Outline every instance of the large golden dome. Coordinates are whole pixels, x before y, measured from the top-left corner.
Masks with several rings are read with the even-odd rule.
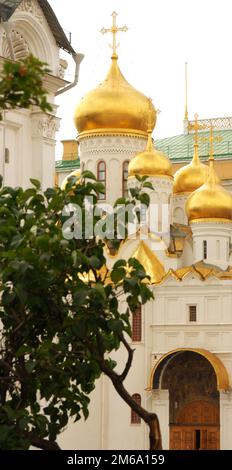
[[[147,146],[145,151],[136,155],[129,163],[128,172],[129,178],[136,175],[145,176],[167,176],[172,177],[172,168],[171,163],[165,154],[155,149],[152,141],[151,132],[148,132],[148,139]]]
[[[190,195],[187,201],[186,206],[186,213],[190,222],[197,219],[223,219],[232,220],[232,195],[227,191],[219,184],[217,175],[215,173],[213,159],[210,160],[209,175],[206,183]]]
[[[75,111],[74,121],[79,134],[94,131],[100,129],[124,130],[145,133],[147,132],[148,109],[148,101],[147,97],[138,91],[129,84],[124,77],[121,72],[117,62],[117,56],[113,56],[110,68],[106,78],[97,88],[87,94],[80,102]],[[156,122],[156,111],[152,104],[152,126],[154,129]]]
[[[173,190],[174,194],[188,193],[192,193],[200,187],[206,182],[208,174],[208,168],[205,164],[201,163],[198,154],[198,147],[196,144],[194,147],[194,155],[192,161],[187,165],[181,168],[175,173],[174,178],[174,183]]]

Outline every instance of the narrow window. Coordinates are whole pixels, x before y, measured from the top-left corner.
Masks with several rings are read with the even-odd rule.
[[[5,163],[8,164],[10,163],[10,152],[8,148],[5,148]]]
[[[127,198],[128,196],[128,189],[127,185],[128,175],[128,171],[129,161],[125,161],[123,164],[122,184],[122,193],[123,197]]]
[[[203,242],[203,259],[207,259],[207,242],[205,239]]]
[[[106,188],[106,165],[104,161],[100,161],[98,164],[97,169],[97,178],[99,182],[101,182]],[[106,193],[100,194],[99,192],[99,200],[105,200],[106,195],[104,194]]]
[[[141,305],[138,305],[137,309],[136,310],[133,314],[132,325],[132,341],[137,342],[141,342],[142,338],[142,318]]]
[[[196,305],[190,305],[189,308],[189,321],[192,322],[196,322],[197,320],[197,310]]]
[[[137,413],[132,410],[131,411],[131,424],[139,424],[141,423],[141,419],[138,415]],[[141,395],[139,394],[133,394],[132,397],[137,404],[141,405]]]

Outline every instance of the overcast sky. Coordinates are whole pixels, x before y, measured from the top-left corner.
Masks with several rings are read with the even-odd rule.
[[[189,79],[189,117],[193,118],[194,113],[198,112],[200,118],[228,116],[232,115],[231,91],[232,87],[232,56],[231,52],[232,36],[232,0],[85,0],[49,0],[63,28],[72,33],[72,44],[75,50],[86,55],[81,65],[79,84],[76,88],[59,98],[57,103],[60,105],[59,114],[62,118],[61,129],[58,136],[59,139],[75,138],[76,133],[73,121],[74,109],[80,98],[104,79],[110,64],[111,52],[109,48],[110,35],[102,35],[100,31],[102,27],[110,27],[112,19],[111,14],[114,10],[118,13],[117,21],[120,26],[127,25],[129,29],[127,33],[120,33],[119,62],[123,74],[132,85],[153,99],[154,105],[161,110],[154,134],[155,139],[181,133],[184,110],[184,63],[188,61]],[[71,82],[73,70],[70,66],[67,77]]]

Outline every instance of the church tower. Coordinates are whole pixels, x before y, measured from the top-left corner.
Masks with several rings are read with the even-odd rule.
[[[213,129],[211,125],[210,138],[210,144],[209,173],[205,184],[204,184],[190,195],[187,201],[186,208],[186,212],[193,235],[193,251],[194,263],[203,259],[207,263],[218,266],[224,269],[228,269],[232,227],[232,195],[219,184],[218,178],[215,172],[214,166],[213,143],[215,139],[213,135]]]
[[[127,195],[127,186],[128,166],[131,159],[135,154],[145,149],[147,139],[148,99],[127,82],[119,68],[116,41],[117,32],[127,31],[127,27],[117,28],[116,20],[117,14],[112,12],[113,24],[111,28],[102,30],[103,34],[110,32],[113,36],[113,41],[111,63],[109,71],[104,81],[84,97],[78,105],[75,112],[75,122],[78,133],[79,150],[82,169],[89,170],[96,174],[99,181],[105,185],[105,195],[100,195],[101,199],[109,204],[113,204],[117,198]],[[152,105],[152,130],[156,122],[156,111]]]

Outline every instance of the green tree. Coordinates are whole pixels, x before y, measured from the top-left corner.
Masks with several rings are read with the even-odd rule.
[[[0,339],[0,449],[27,449],[31,445],[44,449],[57,449],[56,438],[72,416],[76,420],[88,416],[89,393],[94,389],[96,379],[104,372],[111,380],[118,393],[150,426],[152,448],[160,446],[159,428],[157,418],[135,403],[123,384],[132,364],[133,352],[126,338],[127,334],[131,335],[130,316],[140,301],[144,305],[153,295],[144,280],[147,276],[142,266],[133,258],[126,262],[120,259],[108,273],[104,253],[104,241],[96,238],[82,239],[64,239],[62,227],[68,217],[63,215],[64,206],[77,203],[85,217],[85,196],[92,196],[94,208],[97,203],[97,193],[103,189],[91,174],[85,173],[74,191],[72,180],[64,192],[57,188],[48,190],[43,194],[37,181],[32,180],[33,187],[29,189],[3,187],[0,192],[0,278],[1,306],[0,315],[3,326]],[[122,374],[115,372],[116,363],[110,359],[109,353],[117,349],[123,344],[129,354]],[[122,295],[128,304],[126,310],[121,312],[118,305]],[[99,221],[99,216],[94,216],[94,227]]]
[[[5,110],[14,109],[18,107],[24,108],[28,108],[32,105],[39,106],[42,111],[52,111],[52,107],[47,100],[47,93],[43,86],[43,78],[49,71],[47,65],[31,55],[19,62],[12,62],[8,61],[4,62],[3,69],[0,75],[1,80],[0,83],[0,121],[2,118],[2,111]]]
[[[70,181],[65,191],[56,188],[41,192],[39,182],[32,180],[30,189],[0,187],[0,318],[2,325],[0,333],[0,449],[28,449],[32,444],[39,449],[59,450],[56,440],[72,416],[76,420],[88,416],[89,393],[94,389],[96,380],[103,372],[109,377],[120,396],[150,427],[150,449],[161,449],[161,438],[157,416],[148,412],[135,402],[124,386],[124,381],[128,374],[133,360],[133,352],[126,336],[131,334],[130,318],[139,302],[144,304],[153,296],[146,283],[147,277],[142,266],[134,259],[118,261],[109,273],[106,267],[104,252],[105,241],[96,237],[64,239],[62,227],[66,220],[63,210],[68,203],[78,204],[85,219],[85,197],[93,196],[93,209],[97,203],[97,194],[104,190],[91,173],[85,173],[73,190],[74,180]],[[10,109],[18,106],[25,107],[35,104],[45,111],[51,109],[42,86],[42,77],[47,71],[46,66],[31,57],[19,64],[6,63],[0,85],[0,109]],[[110,357],[110,353],[121,346],[126,348],[128,357],[121,375],[115,371],[116,364]],[[150,184],[141,178],[140,190],[134,191],[131,203],[135,204],[139,200],[149,204],[149,198],[141,191]],[[119,303],[121,296],[126,298],[127,307],[125,311],[120,312]],[[99,217],[94,216],[94,227],[99,221]],[[119,241],[111,241],[115,247]]]

